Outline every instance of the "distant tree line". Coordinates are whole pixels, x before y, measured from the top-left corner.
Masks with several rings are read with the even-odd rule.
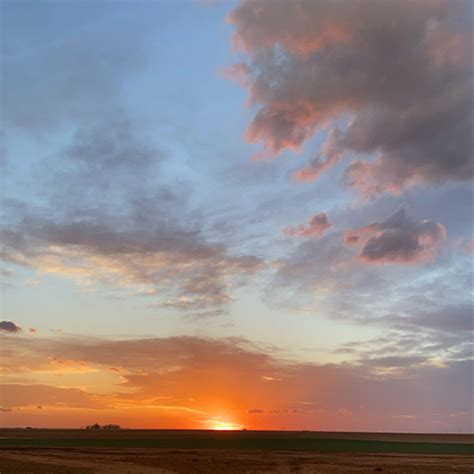
[[[101,425],[97,423],[90,425],[88,425],[84,428],[87,430],[120,430],[121,426],[117,424],[109,424]]]

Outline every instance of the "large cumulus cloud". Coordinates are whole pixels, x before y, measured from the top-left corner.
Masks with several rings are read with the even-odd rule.
[[[471,50],[472,30],[470,4],[467,0],[401,2],[366,0],[356,2],[303,0],[294,2],[247,0],[241,2],[229,16],[235,28],[234,43],[248,54],[248,63],[229,72],[238,75],[250,89],[250,103],[259,107],[246,135],[251,142],[263,142],[269,154],[275,154],[287,149],[300,149],[302,145],[324,127],[331,127],[327,140],[310,164],[295,175],[300,180],[315,180],[321,173],[341,160],[350,152],[361,156],[346,169],[345,182],[359,189],[364,196],[371,197],[385,191],[398,193],[408,186],[420,183],[437,183],[453,180],[466,180],[472,178],[472,65]]]

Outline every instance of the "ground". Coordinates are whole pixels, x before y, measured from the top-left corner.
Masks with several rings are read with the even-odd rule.
[[[167,473],[199,474],[210,473],[321,473],[361,473],[424,474],[459,473],[472,474],[474,470],[473,435],[412,435],[364,433],[252,432],[224,433],[202,432],[127,430],[112,433],[65,430],[0,430],[0,474],[19,474],[40,473],[45,474],[128,473],[132,474]],[[184,448],[177,449],[153,447],[154,442],[179,446],[185,444]],[[240,443],[241,448],[226,449],[225,444]],[[413,451],[428,451],[424,453],[389,452],[394,450],[400,451],[406,449]],[[188,446],[205,442],[205,447],[192,448]],[[436,447],[440,452],[459,451],[454,454],[437,454]],[[385,452],[367,452],[374,446]],[[348,447],[352,445],[352,452],[337,452]],[[247,450],[247,443],[256,448]],[[286,444],[289,449],[277,449]],[[57,447],[64,441],[67,446]],[[263,442],[265,449],[258,449]],[[303,449],[312,445],[312,450]],[[221,449],[212,448],[213,444]],[[125,447],[127,443],[134,446]]]

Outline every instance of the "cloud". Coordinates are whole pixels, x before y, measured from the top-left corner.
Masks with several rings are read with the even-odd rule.
[[[400,317],[392,316],[389,319],[392,326],[404,329],[422,328],[425,330],[433,330],[442,332],[457,333],[463,333],[467,335],[472,332],[474,323],[472,315],[473,308],[472,304],[466,303],[464,304],[458,304],[447,306],[442,306],[435,310],[431,311],[421,311],[408,317],[398,316]]]
[[[444,307],[440,308],[436,311],[428,312],[422,312],[413,316],[406,323],[439,331],[458,332],[466,332],[473,331],[473,327],[474,321],[472,315],[472,304],[461,304],[457,305],[454,305],[448,308]]]
[[[49,273],[71,278],[83,284],[98,283],[112,287],[134,290],[146,296],[161,297],[160,305],[196,312],[207,309],[221,309],[231,301],[230,289],[241,284],[244,278],[257,272],[262,267],[262,261],[258,257],[249,255],[237,256],[230,255],[224,245],[208,243],[198,230],[188,230],[179,226],[177,222],[161,221],[157,215],[151,216],[130,215],[130,224],[126,227],[116,227],[114,217],[98,214],[95,218],[91,217],[79,220],[58,222],[41,217],[23,221],[20,228],[26,242],[17,242],[5,247],[11,254],[20,255],[22,260],[42,273]]]
[[[329,429],[348,429],[353,422],[364,429],[373,430],[382,423],[387,429],[404,428],[392,418],[408,413],[416,413],[420,418],[420,426],[430,427],[434,418],[438,419],[443,430],[448,430],[460,420],[453,413],[472,410],[469,394],[471,371],[470,361],[446,361],[443,366],[434,365],[424,354],[401,356],[368,356],[338,364],[319,364],[280,360],[274,352],[267,352],[242,339],[209,339],[193,337],[174,337],[170,338],[140,338],[125,340],[107,340],[95,338],[72,338],[68,340],[40,339],[24,339],[21,352],[12,337],[3,348],[9,352],[8,360],[1,360],[10,366],[32,364],[24,376],[29,379],[42,377],[37,362],[50,355],[66,360],[83,359],[105,377],[87,379],[87,389],[57,387],[40,383],[6,383],[3,392],[5,406],[27,409],[40,405],[50,408],[66,406],[81,409],[113,410],[114,419],[121,424],[131,411],[137,420],[147,420],[152,412],[155,424],[160,414],[173,410],[185,415],[187,427],[204,427],[207,420],[223,413],[232,413],[234,421],[248,426],[258,413],[260,428],[274,429],[283,425],[289,428],[322,427]],[[106,390],[97,391],[99,379],[115,377]],[[120,373],[111,373],[109,369],[112,363],[120,367]],[[349,419],[339,415],[351,413]],[[270,384],[263,376],[273,378]],[[468,429],[466,419],[462,427]],[[76,416],[84,418],[83,411]]]
[[[224,243],[209,240],[204,232],[205,225],[203,211],[194,209],[190,201],[190,189],[184,184],[174,186],[164,183],[162,167],[166,156],[122,114],[118,114],[106,124],[79,127],[68,144],[60,149],[57,156],[49,159],[56,167],[40,180],[43,197],[49,201],[47,208],[21,205],[15,203],[5,204],[5,228],[0,231],[2,243],[2,259],[8,263],[35,268],[39,273],[54,274],[73,279],[83,285],[97,284],[114,289],[126,290],[152,299],[150,307],[169,307],[195,315],[221,314],[232,300],[232,290],[242,285],[262,268],[263,262],[258,256],[231,252]],[[63,165],[55,162],[59,159]]]
[[[472,176],[472,59],[471,55],[472,27],[469,2],[464,0],[432,2],[421,0],[402,6],[397,1],[321,2],[306,0],[300,2],[244,0],[228,16],[235,29],[234,45],[246,53],[249,62],[238,70],[250,92],[250,104],[259,107],[247,132],[249,142],[263,142],[268,153],[278,154],[286,149],[298,150],[318,132],[328,127],[330,132],[326,142],[309,165],[296,173],[296,179],[304,181],[312,180],[350,154],[360,155],[346,169],[345,182],[369,198],[384,192],[400,193],[407,187],[418,184],[470,180]]]
[[[345,244],[361,246],[360,258],[369,263],[382,263],[415,264],[433,261],[436,257],[438,248],[441,242],[445,241],[447,237],[446,230],[443,225],[426,220],[416,223],[407,216],[403,208],[382,223],[374,223],[361,228],[345,232]]]
[[[366,364],[371,366],[375,368],[404,368],[421,363],[426,362],[426,356],[416,355],[410,356],[388,356],[368,359],[363,361]]]
[[[264,265],[260,257],[229,248],[227,242],[208,236],[213,223],[208,221],[209,208],[196,206],[191,186],[184,176],[181,159],[170,160],[171,149],[177,150],[169,136],[170,123],[154,123],[150,134],[150,122],[139,113],[140,106],[130,108],[127,98],[137,85],[131,81],[137,73],[144,73],[147,59],[146,37],[157,27],[141,20],[140,34],[128,39],[117,33],[136,21],[134,17],[120,15],[110,23],[111,31],[104,36],[104,29],[87,20],[88,35],[72,33],[81,29],[69,10],[61,15],[69,27],[60,26],[76,39],[50,38],[51,31],[39,27],[37,56],[20,60],[21,54],[8,54],[8,71],[2,89],[5,93],[5,123],[10,137],[26,131],[35,150],[19,183],[16,171],[12,168],[10,194],[29,186],[28,196],[22,194],[17,201],[6,198],[2,207],[5,217],[0,236],[2,242],[1,257],[11,269],[21,265],[42,274],[57,274],[100,291],[116,291],[127,297],[131,294],[146,297],[142,302],[151,308],[172,308],[193,315],[222,314],[233,299],[233,290],[245,284]],[[37,14],[51,21],[58,16],[48,8],[39,10]],[[11,12],[18,24],[26,21],[21,11]],[[110,15],[99,6],[97,16],[109,20]],[[35,207],[26,201],[32,196],[42,196]],[[20,111],[14,104],[19,102],[26,104]],[[11,32],[9,37],[16,38],[16,32]]]
[[[309,237],[313,236],[322,237],[325,231],[332,227],[332,225],[329,221],[325,212],[320,212],[312,217],[309,221],[307,225],[301,224],[295,227],[286,227],[283,231],[284,235],[289,237],[292,236],[296,236]]]
[[[18,41],[19,32],[13,29],[21,30],[28,27],[29,18],[22,10],[11,6],[6,13],[11,19],[5,47],[11,50],[5,56],[5,71],[2,84],[2,98],[5,126],[9,132],[13,129],[25,130],[31,135],[58,130],[66,125],[91,123],[96,117],[112,117],[121,111],[120,97],[128,80],[141,70],[145,61],[146,43],[144,39],[148,30],[147,22],[141,22],[141,35],[130,35],[126,39],[121,32],[133,27],[134,18],[120,16],[112,19],[106,9],[99,7],[94,13],[97,23],[90,22],[90,16],[86,26],[81,12],[71,10],[59,12],[58,8],[45,6],[34,11],[39,25],[35,35],[35,52],[31,55],[27,47],[22,47],[23,41]],[[106,17],[110,22],[105,35],[103,21]],[[19,102],[23,103],[23,108],[16,107]],[[87,28],[87,36],[81,33]],[[62,25],[56,24],[60,17]],[[69,33],[64,36],[63,29]],[[49,25],[49,29],[42,25]]]
[[[22,329],[12,321],[7,321],[5,320],[0,322],[0,332],[10,333],[13,334],[22,332]]]
[[[369,220],[375,223],[344,232],[338,231],[331,232],[318,239],[304,239],[274,263],[276,271],[265,287],[264,300],[270,307],[300,313],[312,318],[330,319],[331,324],[343,327],[353,324],[372,330],[389,328],[400,332],[402,336],[416,334],[419,340],[422,333],[426,335],[426,347],[432,347],[432,352],[442,354],[444,350],[467,351],[460,346],[470,341],[470,331],[453,331],[458,327],[466,328],[469,324],[472,302],[472,264],[469,257],[449,250],[444,227],[434,221],[418,221],[411,218],[402,209],[387,219],[376,217],[386,215],[394,208],[381,208],[378,200],[377,212],[366,215],[368,210],[365,205],[361,214],[350,209],[347,213],[351,215],[349,220],[352,224]],[[341,215],[335,215],[336,223],[341,221]],[[387,238],[393,234],[399,238]]]
[[[381,287],[385,288],[387,273],[381,274],[381,268],[374,266],[364,265],[353,258],[353,248],[342,244],[343,233],[335,231],[325,235],[318,239],[306,239],[300,243],[289,254],[278,260],[276,266],[277,270],[267,287],[265,297],[267,303],[278,307],[285,306],[311,312],[323,316],[329,316],[337,317],[341,312],[351,314],[355,310],[348,308],[357,304],[357,308],[369,305]]]
[[[406,367],[412,364],[433,364],[444,367],[453,361],[472,361],[473,355],[473,346],[472,339],[474,332],[472,317],[472,302],[451,303],[444,301],[425,301],[419,297],[413,298],[409,297],[397,308],[397,312],[369,317],[365,315],[355,316],[354,321],[362,325],[369,325],[373,328],[378,327],[384,330],[381,334],[373,338],[362,341],[349,342],[338,348],[336,352],[350,355],[354,357],[359,357],[360,361],[380,370],[387,368],[400,371],[406,371]]]
[[[72,408],[93,408],[98,409],[106,407],[106,404],[95,400],[94,396],[81,389],[75,388],[66,388],[46,385],[44,384],[16,384],[5,383],[1,385],[2,402],[11,407],[26,407],[49,406],[51,405]]]
[[[62,156],[67,156],[71,161],[86,165],[88,173],[106,172],[109,176],[114,168],[124,168],[129,171],[131,167],[134,171],[138,169],[154,163],[158,163],[163,159],[163,155],[149,141],[139,135],[129,119],[121,112],[106,123],[99,123],[92,127],[83,126],[76,131],[71,143],[67,145],[62,152]]]

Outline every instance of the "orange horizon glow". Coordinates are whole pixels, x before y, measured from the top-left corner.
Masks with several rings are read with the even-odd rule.
[[[267,353],[240,345],[234,340],[215,340],[186,337],[178,338],[133,339],[114,341],[106,340],[68,339],[66,345],[59,339],[17,335],[3,338],[2,345],[21,364],[4,369],[3,376],[1,420],[4,427],[20,427],[77,428],[96,423],[103,425],[113,423],[129,429],[169,429],[222,431],[259,430],[378,431],[389,425],[391,430],[409,432],[420,426],[430,426],[433,414],[419,406],[416,414],[410,403],[402,401],[388,419],[381,399],[390,396],[393,386],[381,386],[375,379],[368,383],[375,369],[360,368],[348,363],[336,365],[289,362],[280,360]],[[452,412],[450,430],[462,425],[466,412]],[[396,378],[400,390],[407,390],[406,381],[395,374],[392,368],[378,367],[376,372],[391,370],[390,375]],[[447,369],[433,358],[425,370],[443,372]],[[11,371],[18,368],[25,378],[20,381]],[[359,406],[360,392],[368,402],[365,408]],[[419,400],[426,399],[430,394],[428,386],[427,391]],[[177,356],[181,356],[181,366],[176,365]],[[156,370],[158,360],[160,371]]]
[[[218,431],[237,431],[241,430],[245,428],[244,426],[230,421],[211,420],[209,427],[211,430]]]

